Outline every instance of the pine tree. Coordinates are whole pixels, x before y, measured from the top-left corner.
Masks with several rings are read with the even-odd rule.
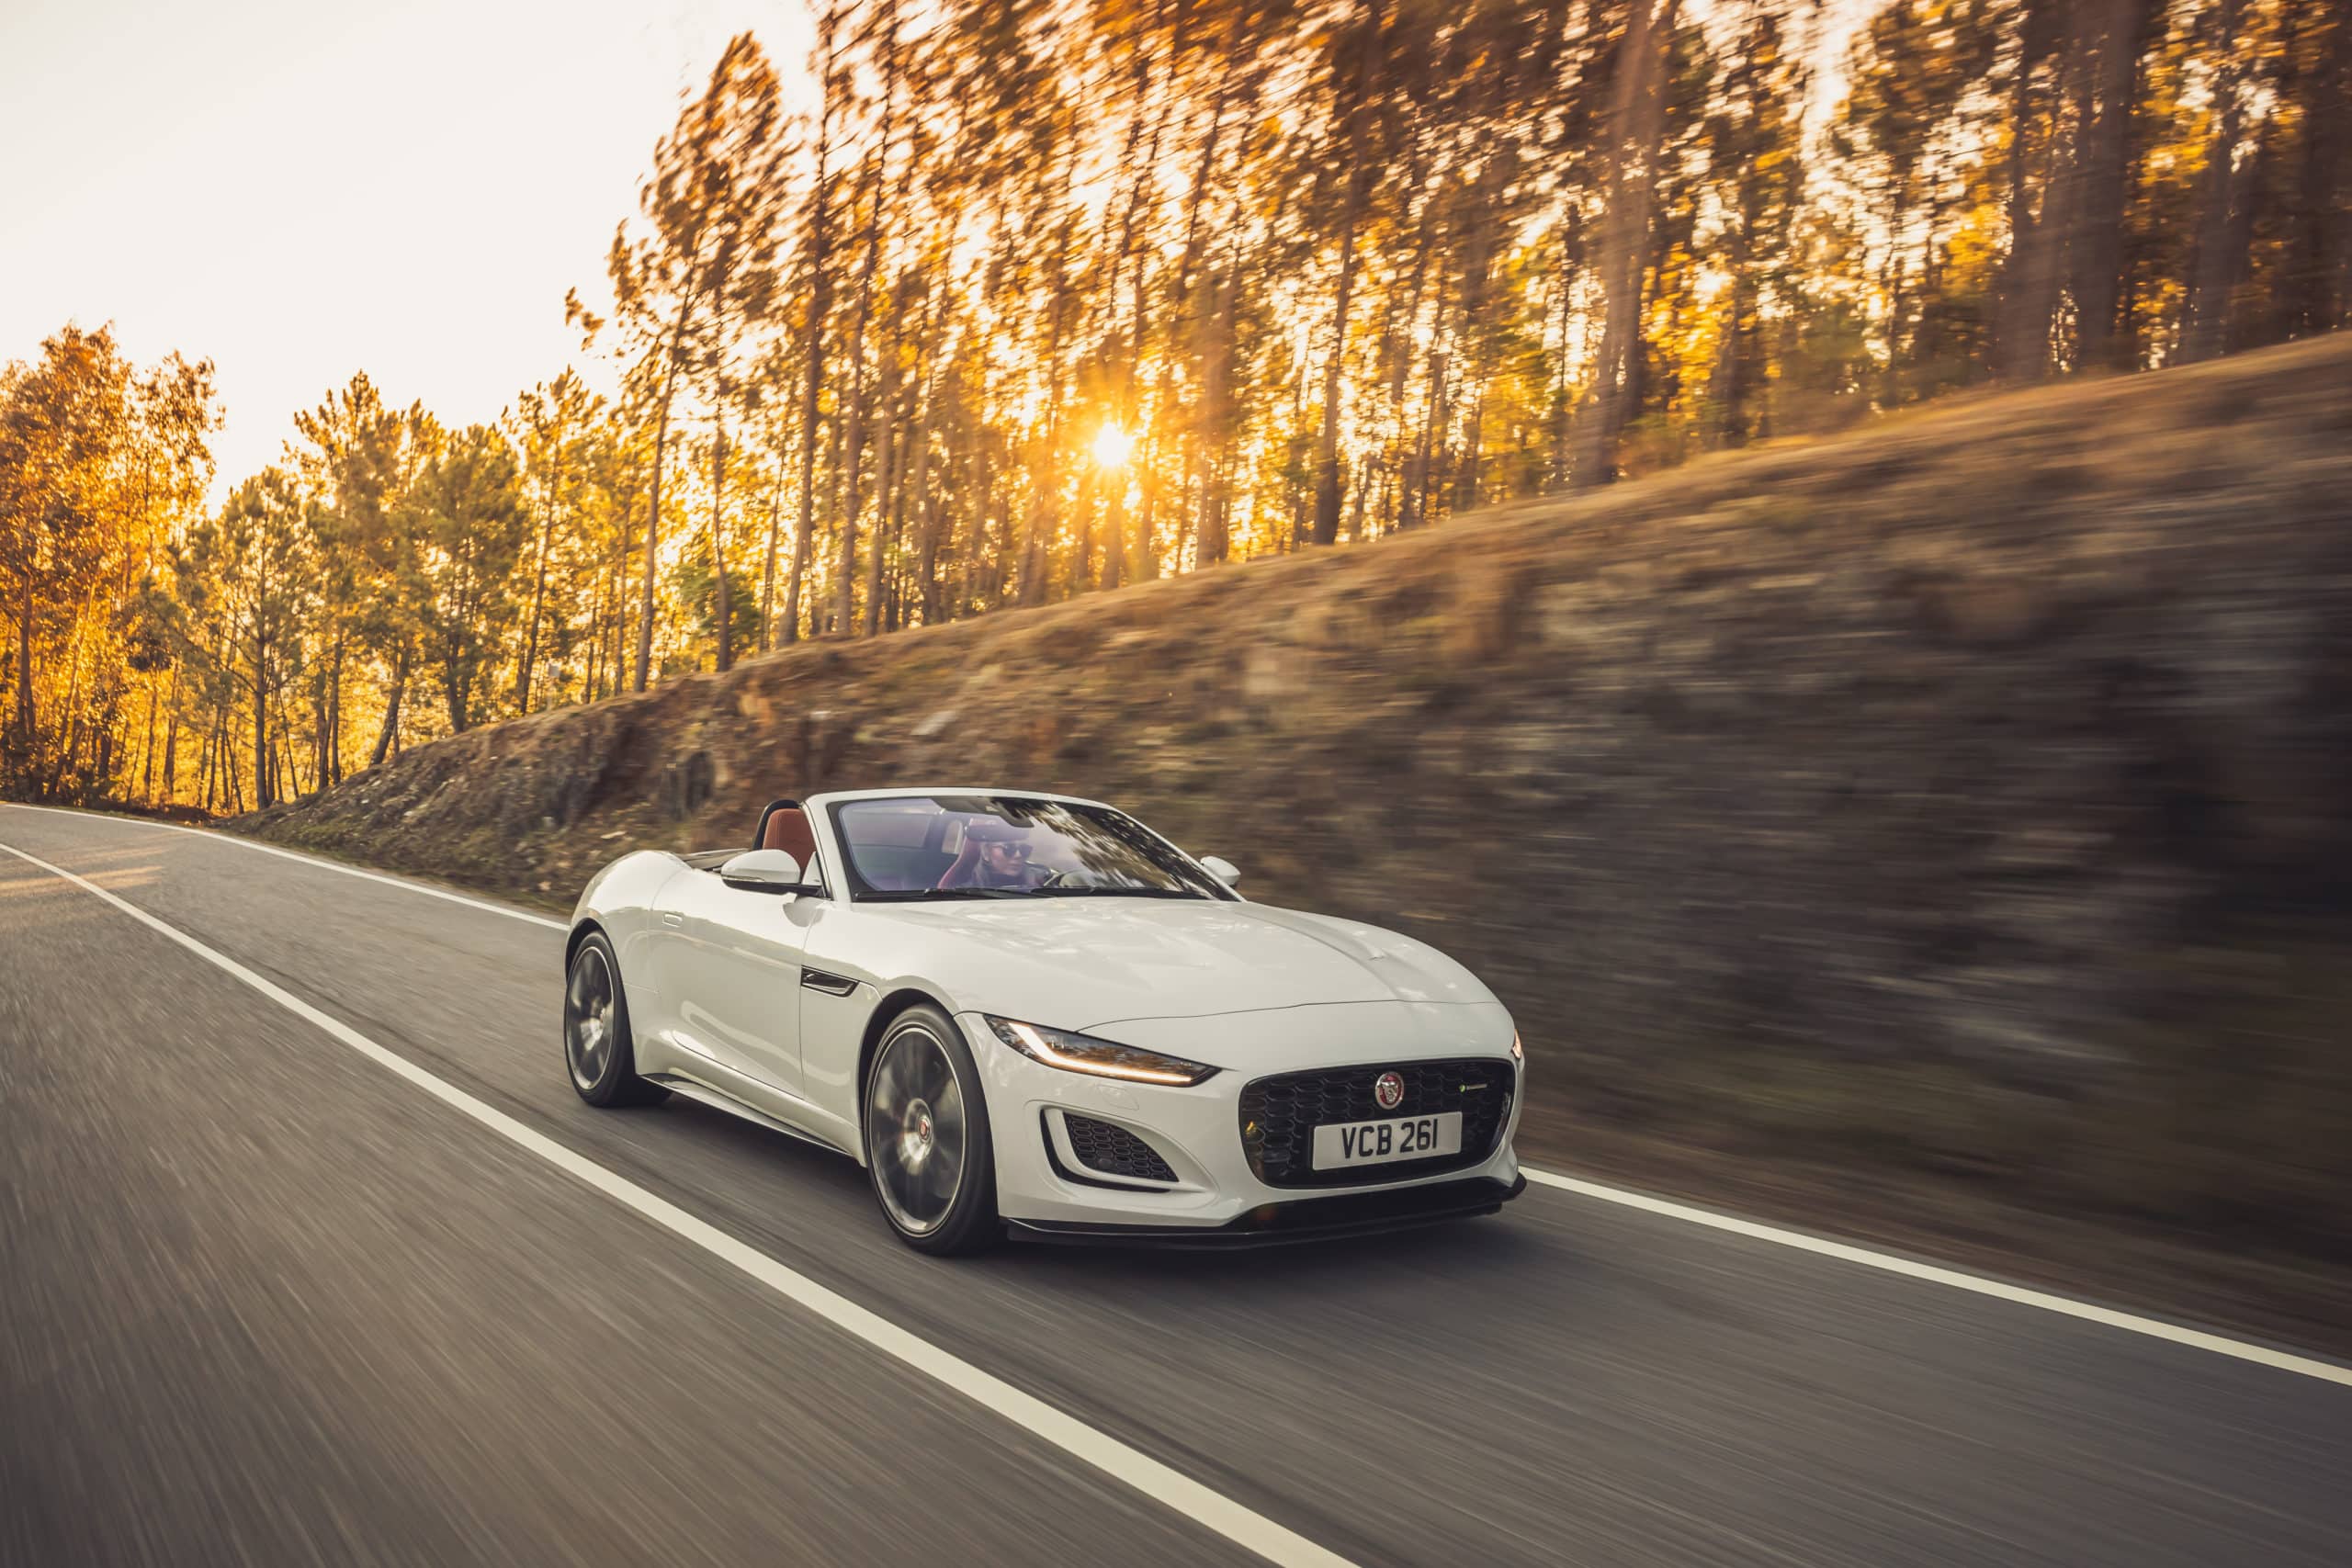
[[[655,434],[647,512],[634,687],[643,691],[650,673],[663,484],[673,416],[681,377],[698,368],[715,374],[747,319],[764,312],[772,291],[776,219],[785,200],[786,146],[777,78],[757,41],[747,32],[729,41],[704,92],[683,108],[676,125],[656,148],[653,173],[639,193],[646,232],[632,242],[626,224],[616,231],[607,260],[616,319],[628,333],[649,373]]]

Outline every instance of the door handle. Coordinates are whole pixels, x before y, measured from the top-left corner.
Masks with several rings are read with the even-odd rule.
[[[672,928],[678,928],[683,926],[683,917],[679,913],[664,911],[662,918],[665,926]]]

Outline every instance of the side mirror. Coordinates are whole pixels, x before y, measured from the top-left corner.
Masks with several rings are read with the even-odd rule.
[[[1200,858],[1202,866],[1221,883],[1228,886],[1237,886],[1242,873],[1230,863],[1219,857],[1212,855]]]
[[[719,874],[726,885],[744,890],[782,894],[810,890],[803,879],[803,869],[799,861],[787,852],[757,848],[735,855],[718,866]]]

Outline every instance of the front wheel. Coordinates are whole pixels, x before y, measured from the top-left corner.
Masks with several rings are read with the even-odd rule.
[[[654,1104],[668,1099],[668,1090],[640,1078],[635,1071],[633,1043],[617,964],[608,941],[599,932],[590,934],[577,948],[567,975],[563,1028],[567,1074],[577,1093],[589,1103],[601,1107]]]
[[[999,1238],[992,1145],[978,1071],[955,1022],[934,1008],[917,1005],[894,1019],[872,1058],[865,1087],[862,1143],[876,1200],[892,1226],[909,1245],[928,1254],[951,1255],[980,1251]]]

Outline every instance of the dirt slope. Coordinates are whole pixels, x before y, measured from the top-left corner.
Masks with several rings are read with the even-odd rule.
[[[2345,1253],[2352,1228],[2352,335],[2177,372],[1965,401],[1828,443],[1720,458],[1589,499],[1536,503],[1363,547],[1256,564],[859,644],[808,647],[605,704],[503,724],[435,744],[253,826],[269,837],[559,903],[624,847],[740,842],[765,798],[827,787],[941,781],[1019,784],[1104,796],[1245,869],[1247,892],[1400,926],[1471,961],[1521,1018],[1540,1070],[1532,1139],[1662,1171],[1729,1153],[1766,1169],[1843,1171],[1848,1193],[1991,1190],[2015,1208],[2117,1217],[2307,1258]]]

